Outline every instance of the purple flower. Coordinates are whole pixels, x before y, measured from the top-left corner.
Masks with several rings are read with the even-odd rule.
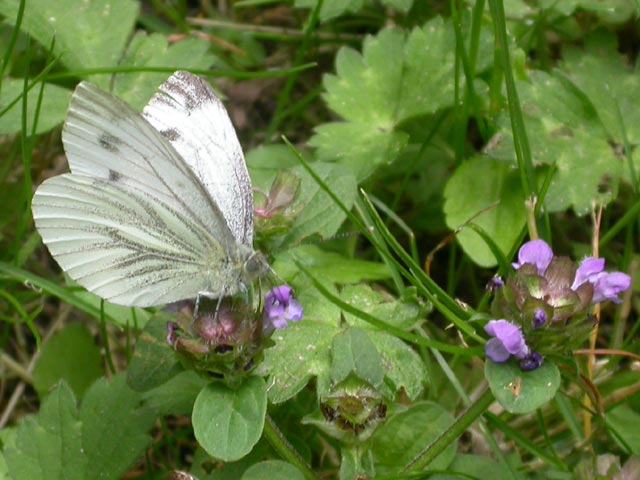
[[[522,331],[520,327],[504,319],[490,320],[484,328],[487,333],[493,337],[485,344],[485,354],[492,360],[497,363],[501,363],[506,362],[511,355],[513,355],[520,360],[526,357],[530,354],[530,348],[526,345]]]
[[[520,368],[524,371],[531,371],[536,369],[541,366],[543,362],[543,358],[540,354],[536,352],[532,352],[531,354],[527,356],[520,360],[519,365],[520,363]]]
[[[547,319],[547,315],[546,311],[542,308],[537,308],[534,313],[532,323],[532,327],[534,328],[538,328],[542,326],[546,323]]]
[[[504,286],[504,281],[500,276],[496,275],[491,278],[487,284],[486,289],[491,292],[494,292]]]
[[[518,254],[518,262],[511,264],[515,269],[519,269],[525,264],[531,264],[537,267],[538,274],[542,276],[553,258],[553,251],[545,241],[538,239],[527,242],[520,247]]]
[[[583,284],[587,282],[591,283],[594,287],[592,303],[598,303],[607,300],[611,300],[615,303],[621,303],[622,300],[618,298],[618,294],[627,290],[631,284],[631,278],[627,275],[621,272],[604,272],[605,260],[600,258],[588,257],[583,260],[577,270],[574,281],[571,288],[575,290]]]
[[[297,302],[293,296],[293,289],[287,285],[276,286],[265,295],[265,304],[263,312],[264,327],[268,329],[271,326],[277,329],[288,327],[288,321],[297,321],[301,319],[303,314],[303,309],[299,302]]]

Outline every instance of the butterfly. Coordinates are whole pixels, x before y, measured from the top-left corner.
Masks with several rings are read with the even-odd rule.
[[[119,98],[87,82],[80,83],[73,94],[62,133],[62,140],[71,172],[47,179],[37,189],[31,202],[35,225],[52,256],[70,277],[88,290],[115,304],[146,307],[205,297],[217,298],[242,292],[254,279],[264,276],[269,270],[265,257],[253,248],[253,192],[241,146],[225,108],[206,81],[186,71],[178,71],[162,84],[140,114]]]

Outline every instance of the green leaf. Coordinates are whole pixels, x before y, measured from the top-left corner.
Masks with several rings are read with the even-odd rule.
[[[628,447],[633,455],[640,455],[640,431],[637,429],[640,424],[640,414],[631,409],[628,405],[622,404],[607,412],[605,419],[608,426],[614,430],[616,434],[614,438],[618,437],[625,442],[625,451]]]
[[[447,225],[453,230],[470,221],[482,228],[494,241],[506,256],[519,236],[525,223],[526,213],[524,198],[518,173],[512,169],[508,163],[496,161],[484,156],[479,156],[464,162],[455,172],[446,184],[444,209]],[[485,267],[494,267],[498,262],[489,247],[478,233],[470,228],[465,228],[457,234],[456,238],[466,253],[479,265]]]
[[[55,38],[54,55],[61,55],[61,61],[71,70],[116,66],[120,60],[125,46],[133,30],[140,4],[133,0],[57,0],[53,2],[49,0],[27,0],[21,28],[32,36],[45,48],[49,48]],[[12,0],[0,0],[0,13],[6,17],[8,22],[14,22],[18,11],[19,2]],[[106,76],[97,76],[93,81],[103,87],[107,87],[110,79]]]
[[[50,84],[45,84],[39,111],[35,133],[40,134],[48,131],[63,121],[65,117],[71,94],[69,90]],[[20,132],[22,128],[22,98],[0,117],[0,134],[12,134]],[[12,102],[24,92],[24,83],[22,79],[5,78],[2,82],[2,88],[0,96],[0,105],[5,106]],[[37,84],[27,94],[27,126],[29,133],[32,131],[41,85]]]
[[[538,369],[531,371],[522,371],[515,361],[511,361],[499,364],[487,359],[485,363],[485,375],[493,394],[500,404],[508,411],[515,414],[522,414],[529,413],[543,406],[555,396],[560,386],[560,374],[556,365],[548,361],[543,363]]]
[[[166,67],[176,70],[187,70],[191,69],[206,70],[216,61],[216,56],[209,52],[210,43],[200,38],[189,38],[175,43],[169,44],[166,36],[158,34],[147,35],[137,34],[127,48],[125,56],[121,62],[121,66],[141,67]],[[169,77],[170,72],[133,72],[117,74],[114,83],[113,93],[126,101],[136,110],[141,110],[162,83]]]
[[[144,392],[162,385],[183,370],[178,361],[175,352],[166,342],[167,330],[167,322],[173,317],[160,314],[148,322],[138,338],[132,360],[128,370],[127,381],[131,388],[140,392]]]
[[[295,268],[293,261],[288,267],[281,263],[290,259],[298,261],[317,277],[323,278],[332,283],[343,284],[355,283],[365,280],[383,280],[390,277],[390,270],[385,264],[381,263],[348,258],[338,253],[325,251],[316,245],[305,245],[290,250],[280,256],[278,265],[284,270],[277,269],[280,274],[286,276],[285,269]]]
[[[141,404],[142,397],[127,386],[124,374],[120,374],[109,380],[103,378],[96,382],[88,391],[81,406],[79,416],[82,423],[82,448],[87,459],[85,479],[117,479],[139,458],[152,441],[147,433],[156,418],[155,412]]]
[[[265,479],[274,480],[304,480],[304,475],[291,464],[280,460],[268,460],[253,465],[245,471],[240,480],[261,480]]]
[[[103,378],[94,383],[87,392],[80,409],[76,408],[76,400],[70,388],[63,382],[45,399],[38,414],[26,417],[19,425],[14,446],[8,446],[4,452],[12,480],[57,480],[118,479],[143,452],[150,442],[150,437],[145,433],[151,426],[155,418],[154,412],[140,407],[140,396],[126,387],[124,375],[119,375],[108,381]]]
[[[424,362],[415,350],[398,338],[383,332],[368,331],[369,337],[376,347],[382,358],[382,363],[384,367],[385,385],[389,384],[392,389],[381,387],[380,391],[389,398],[394,398],[402,389],[409,399],[414,400],[423,392],[425,384],[429,384],[429,377]]]
[[[318,378],[317,384],[318,396],[327,393],[330,383],[329,379],[330,365],[330,349],[334,336],[341,332],[338,327],[329,323],[305,317],[302,321],[290,325],[285,329],[276,331],[272,337],[275,342],[275,346],[265,350],[265,359],[262,366],[269,375],[269,400],[274,403],[281,403],[295,396],[308,382],[314,376]]]
[[[44,397],[53,386],[63,378],[73,391],[76,397],[82,398],[87,388],[98,378],[103,374],[101,353],[88,329],[82,324],[70,324],[50,338],[43,346],[41,353],[35,365],[33,373],[34,386],[40,398]]]
[[[323,21],[342,15],[349,12],[354,13],[358,12],[363,6],[366,0],[325,0],[323,3],[320,11],[319,18]],[[295,0],[294,3],[295,7],[300,8],[304,8],[315,9],[318,3],[318,0]]]
[[[195,402],[192,415],[192,422],[195,436],[199,443],[212,457],[225,461],[232,461],[237,460],[248,454],[261,437],[266,412],[267,400],[266,384],[262,378],[255,376],[251,376],[237,389],[232,389],[220,383],[210,384],[202,389]]]
[[[320,12],[319,17],[323,22],[339,16],[350,13],[354,14],[360,11],[366,5],[375,5],[375,2],[371,0],[324,0]],[[413,4],[413,0],[381,0],[380,2],[383,6],[393,8],[406,13]],[[298,8],[304,8],[315,9],[319,0],[295,0],[294,5]]]
[[[344,381],[352,374],[368,383],[373,387],[378,387],[384,378],[384,374],[382,366],[382,359],[375,346],[364,330],[353,328],[344,331],[334,337],[331,349],[332,358],[330,375],[332,382],[337,383]]]
[[[207,380],[200,375],[193,371],[184,371],[157,387],[144,392],[143,398],[147,406],[157,412],[158,416],[174,414],[188,415],[192,412],[194,403],[199,393],[207,384]]]
[[[594,202],[608,203],[616,196],[618,181],[622,173],[623,163],[609,143],[609,139],[599,118],[590,102],[578,89],[565,79],[539,71],[531,71],[529,81],[516,82],[518,89],[528,136],[531,140],[531,153],[535,165],[555,165],[557,168],[545,199],[545,206],[550,211],[563,211],[571,207],[579,216],[590,212]],[[497,158],[515,162],[510,120],[505,111],[497,123],[501,124],[503,137],[492,154]]]
[[[71,389],[63,382],[43,401],[38,415],[25,417],[18,427],[15,446],[6,448],[4,452],[10,476],[14,480],[86,480],[85,471],[87,459],[83,452],[81,425],[76,407],[75,398]]]
[[[431,114],[442,108],[452,105],[454,98],[454,84],[451,80],[454,74],[455,44],[454,31],[450,24],[439,18],[434,18],[422,28],[417,28],[406,34],[399,30],[390,29],[384,30],[375,37],[366,37],[362,54],[348,48],[341,48],[336,59],[336,75],[326,75],[323,82],[327,91],[325,96],[328,106],[347,121],[339,123],[332,123],[320,126],[309,143],[318,148],[318,154],[321,159],[340,162],[348,166],[360,182],[370,175],[379,166],[394,161],[408,141],[408,134],[397,129],[402,122],[414,117]]]
[[[374,316],[378,319],[394,327],[405,329],[409,329],[415,326],[423,317],[427,309],[421,305],[413,290],[408,289],[400,299],[396,299],[387,294],[374,290],[368,285],[361,284],[357,285],[348,285],[343,288],[340,297],[346,302],[358,309]],[[378,330],[369,323],[346,312],[342,312],[344,319],[349,325]]]
[[[582,90],[596,110],[600,120],[609,137],[621,145],[623,141],[621,120],[623,122],[630,143],[637,144],[640,140],[640,112],[635,103],[640,93],[640,79],[636,70],[630,66],[626,57],[619,53],[615,35],[602,30],[598,30],[585,38],[584,46],[580,48],[568,45],[563,50],[563,69],[574,84]]]
[[[452,425],[454,419],[444,408],[433,402],[420,402],[399,413],[392,416],[374,433],[372,446],[378,474],[396,472],[410,461],[422,450],[430,444]],[[445,470],[453,459],[457,448],[457,442],[452,442],[429,466],[429,470]]]
[[[268,192],[276,175],[280,170],[289,169],[299,166],[300,163],[293,151],[285,145],[279,144],[273,144],[271,145],[263,145],[249,151],[245,155],[247,165],[251,178],[253,187],[264,192]],[[310,160],[304,152],[301,153],[305,159]]]
[[[283,241],[283,245],[298,244],[302,238],[318,233],[322,238],[332,237],[336,233],[346,218],[345,213],[337,207],[331,198],[317,183],[302,166],[297,166],[291,170],[300,180],[300,192],[295,202],[305,206],[296,217]],[[355,199],[357,187],[356,180],[349,170],[340,165],[330,164],[315,161],[312,166],[317,174],[328,186],[335,195],[350,209]]]
[[[447,469],[449,473],[437,473],[429,477],[429,480],[466,480],[471,478],[475,478],[479,479],[488,478],[492,480],[513,480],[513,476],[511,472],[505,464],[496,462],[492,459],[485,456],[473,454],[458,454]]]

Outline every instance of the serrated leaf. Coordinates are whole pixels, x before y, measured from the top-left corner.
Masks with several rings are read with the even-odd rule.
[[[550,362],[545,362],[538,369],[531,371],[522,371],[515,362],[496,363],[488,359],[485,363],[485,376],[493,394],[498,401],[507,411],[517,414],[529,413],[543,406],[555,396],[560,385],[560,374],[556,365]]]
[[[38,41],[45,49],[49,48],[55,38],[53,54],[61,56],[61,61],[71,70],[114,66],[118,64],[125,46],[133,30],[140,4],[133,0],[57,0],[53,2],[49,0],[27,0],[21,28]],[[0,0],[0,13],[5,16],[8,22],[14,22],[18,11],[19,2],[12,0]],[[109,81],[108,76],[98,75],[92,80],[103,87],[108,87]]]
[[[335,234],[346,218],[345,214],[309,174],[303,167],[299,166],[292,169],[293,173],[300,179],[300,192],[295,202],[304,205],[303,209],[299,212],[284,239],[283,245],[298,244],[302,238],[318,233],[322,238],[328,238]],[[331,190],[343,203],[347,209],[351,208],[355,199],[357,187],[356,179],[349,170],[340,165],[330,164],[319,162],[315,162],[311,165],[315,172],[328,186]]]
[[[423,313],[421,307],[418,303],[417,297],[395,299],[378,291],[374,291],[369,285],[359,284],[361,285],[348,285],[343,288],[340,296],[345,301],[354,307],[362,311],[370,314],[382,321],[396,327],[406,329],[413,327],[419,319],[421,314]],[[367,322],[346,312],[343,312],[344,320],[350,325],[368,329],[378,329]]]
[[[76,406],[76,401],[72,391],[63,381],[44,401],[38,414],[24,418],[18,428],[15,446],[5,449],[5,457],[11,478],[15,480],[86,480],[85,471],[87,459],[83,454],[81,427]]]
[[[265,358],[262,366],[269,375],[269,400],[274,403],[281,403],[295,396],[308,382],[313,377],[317,377],[317,389],[320,396],[327,392],[330,384],[329,375],[331,362],[330,349],[334,336],[341,331],[338,327],[329,323],[312,319],[305,317],[303,320],[284,329],[276,331],[272,337],[275,342],[275,346],[265,350]]]
[[[64,120],[71,95],[69,90],[50,84],[45,84],[40,105],[35,133],[39,134],[50,130]],[[0,134],[13,134],[22,131],[22,98],[0,117]],[[0,98],[0,105],[5,106],[12,102],[23,93],[24,85],[23,80],[19,79],[5,78],[2,82],[2,88]],[[41,85],[39,84],[30,90],[27,96],[27,129],[30,134],[32,130],[34,119],[40,93]]]
[[[445,199],[444,210],[447,225],[454,230],[471,220],[485,231],[494,241],[501,250],[506,255],[516,241],[525,223],[526,213],[524,198],[518,173],[512,169],[508,163],[496,161],[487,157],[475,157],[462,164],[448,181],[444,193]],[[485,267],[492,267],[497,264],[497,260],[484,240],[473,229],[465,228],[456,235],[456,239],[470,258],[479,265]]]
[[[159,34],[146,35],[137,34],[130,43],[120,66],[143,67],[167,67],[177,70],[188,70],[192,69],[207,70],[216,60],[216,56],[209,52],[210,43],[202,39],[196,38],[189,38],[169,44],[166,36]],[[171,72],[133,72],[117,74],[115,78],[113,93],[126,101],[137,110],[141,110],[162,83],[168,78]]]
[[[255,464],[248,468],[242,476],[240,480],[261,480],[265,479],[274,480],[304,480],[304,476],[299,470],[289,463],[279,460],[269,460]]]
[[[280,262],[276,265],[289,269],[282,264],[290,259],[298,261],[315,276],[333,283],[342,284],[356,283],[365,280],[383,280],[391,277],[388,267],[381,263],[348,258],[338,253],[325,251],[316,245],[305,245],[290,250],[279,257]]]
[[[195,436],[199,443],[212,457],[225,461],[235,461],[248,454],[261,437],[266,413],[267,399],[266,385],[262,378],[255,376],[251,376],[237,389],[232,389],[220,383],[210,384],[202,389],[195,402],[192,415],[192,422]]]
[[[87,388],[98,378],[103,374],[101,353],[88,329],[83,324],[70,324],[50,338],[43,346],[33,371],[33,385],[42,399],[55,384],[62,379],[68,384],[78,398],[82,398]]]
[[[357,328],[352,328],[344,331],[335,336],[331,348],[332,355],[330,376],[332,382],[337,383],[344,381],[351,375],[367,382],[374,388],[379,386],[384,377],[382,358],[365,331]]]
[[[623,161],[615,155],[614,149],[609,145],[607,135],[592,105],[578,89],[562,78],[539,71],[531,71],[529,81],[516,82],[522,107],[534,165],[553,165],[557,167],[545,200],[545,207],[551,211],[563,211],[572,207],[579,216],[590,212],[594,202],[608,203],[615,197],[619,178],[622,173]],[[491,155],[515,163],[509,116],[506,110],[497,122],[501,125],[503,138]]]
[[[367,177],[379,166],[393,161],[408,141],[408,135],[396,129],[400,123],[410,118],[433,113],[444,107],[452,105],[454,98],[453,82],[455,50],[450,47],[455,44],[454,31],[449,24],[440,18],[434,18],[422,28],[417,28],[406,34],[399,30],[384,30],[374,37],[366,37],[361,54],[349,48],[341,49],[336,58],[336,75],[327,75],[323,81],[327,91],[325,98],[329,107],[348,121],[320,126],[309,144],[316,147],[320,158],[344,163],[353,171],[359,181]]]
[[[82,447],[87,461],[85,479],[103,480],[118,479],[143,452],[152,441],[147,433],[156,418],[154,411],[141,405],[142,396],[127,387],[125,374],[119,374],[109,380],[103,378],[96,382],[87,392],[80,409],[79,417],[82,423]]]
[[[178,361],[175,353],[166,342],[168,316],[158,315],[146,324],[137,341],[133,356],[127,374],[127,383],[133,389],[140,392],[144,392],[160,386],[183,370]]]
[[[420,402],[399,413],[392,416],[374,434],[372,447],[376,461],[376,473],[380,474],[396,472],[410,461],[422,450],[430,444],[452,425],[454,419],[444,408],[433,402]],[[457,441],[453,441],[429,466],[428,470],[445,470],[453,459],[457,448]]]
[[[586,37],[583,48],[567,46],[563,49],[563,62],[562,67],[572,82],[583,91],[595,108],[602,124],[611,139],[619,144],[623,143],[622,126],[624,125],[629,142],[633,144],[640,142],[640,111],[635,103],[640,94],[640,79],[637,72],[619,52],[616,37],[611,33],[600,30]]]
[[[409,399],[414,400],[423,392],[424,385],[429,383],[428,373],[423,361],[415,350],[401,340],[383,332],[369,331],[368,336],[375,345],[382,358],[382,362],[384,367],[385,385],[389,383],[394,388],[390,391],[384,391],[385,396],[393,399],[402,388]]]

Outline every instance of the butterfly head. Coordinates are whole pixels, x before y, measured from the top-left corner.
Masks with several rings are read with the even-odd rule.
[[[249,283],[256,279],[264,277],[270,270],[270,268],[265,255],[260,252],[253,252],[245,261],[243,266],[244,278],[245,282]]]

